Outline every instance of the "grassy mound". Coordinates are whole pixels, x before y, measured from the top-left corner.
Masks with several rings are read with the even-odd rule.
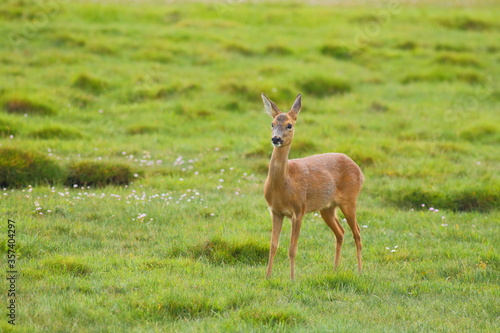
[[[173,318],[199,318],[213,315],[222,312],[222,308],[212,300],[205,297],[197,296],[189,297],[183,296],[185,297],[178,297],[167,300],[164,302],[154,306],[153,314],[161,316],[166,315]]]
[[[173,254],[176,255],[183,254],[196,259],[203,258],[214,264],[234,264],[241,263],[251,265],[260,265],[265,264],[269,252],[268,248],[255,242],[237,243],[232,243],[216,238],[194,246],[185,251],[174,250]]]
[[[413,188],[397,191],[390,196],[388,200],[400,207],[416,208],[424,204],[428,207],[434,207],[442,209],[448,209],[456,211],[471,211],[486,212],[500,206],[500,187],[491,185],[489,186],[483,186],[459,188],[454,190],[442,190],[442,191],[417,188]]]
[[[368,293],[372,291],[373,287],[368,283],[352,272],[340,272],[333,275],[323,276],[313,280],[309,280],[309,284],[315,288],[316,288],[328,291],[334,290],[337,291],[349,290],[358,293]]]
[[[10,148],[0,148],[0,156],[3,156],[0,160],[0,186],[5,187],[15,187],[48,183],[57,183],[64,179],[65,173],[63,169],[54,161],[36,152],[26,151]]]
[[[457,17],[448,19],[444,19],[440,21],[441,25],[448,28],[466,31],[481,31],[488,30],[494,28],[493,24],[484,20],[470,17],[462,16]]]
[[[41,129],[36,130],[29,133],[29,136],[38,139],[63,139],[61,140],[77,139],[82,137],[82,134],[78,131],[74,129],[59,127],[61,126],[48,126],[50,127],[45,127]]]
[[[404,84],[409,84],[417,82],[427,82],[431,83],[446,82],[455,82],[459,81],[464,82],[470,84],[476,84],[484,82],[484,77],[477,72],[473,71],[458,71],[456,72],[448,70],[440,69],[435,69],[425,72],[411,73],[407,75],[400,82]]]
[[[69,165],[69,174],[67,180],[67,185],[95,185],[99,186],[112,185],[118,185],[129,184],[134,178],[134,174],[128,165],[115,163],[87,161],[81,161]]]
[[[342,79],[331,77],[322,76],[318,76],[296,82],[303,92],[312,95],[316,97],[327,97],[333,95],[343,94],[351,91],[352,87],[350,83]]]
[[[339,60],[349,60],[353,57],[352,56],[351,50],[347,47],[342,45],[334,45],[329,44],[322,46],[320,49],[320,53],[326,56],[332,57]]]
[[[266,47],[265,52],[265,54],[270,55],[275,55],[282,56],[289,55],[293,54],[293,51],[287,47],[282,45],[274,45],[274,44]]]
[[[102,92],[107,88],[108,84],[104,81],[100,79],[89,75],[84,73],[82,73],[75,77],[72,84],[73,87],[78,88],[91,93],[98,94]]]
[[[140,135],[145,134],[156,133],[160,131],[160,127],[153,125],[140,124],[136,124],[127,128],[127,134],[132,135]]]
[[[59,274],[64,273],[79,277],[87,275],[92,272],[91,268],[79,258],[75,256],[65,256],[59,255],[43,262],[43,267],[48,269],[54,274]]]
[[[28,98],[22,97],[14,97],[4,100],[3,106],[4,110],[12,114],[19,114],[42,115],[50,115],[55,114],[55,110],[49,106],[40,102],[34,101]]]
[[[459,66],[482,67],[480,61],[475,57],[471,55],[459,53],[443,53],[436,57],[435,61],[440,64],[447,64]]]
[[[305,322],[306,320],[298,311],[291,309],[266,309],[261,308],[257,309],[251,309],[243,311],[240,315],[244,321],[249,323],[270,326],[277,326],[281,327],[286,326],[293,326]]]

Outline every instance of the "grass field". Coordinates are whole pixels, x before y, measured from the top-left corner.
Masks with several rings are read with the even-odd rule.
[[[3,289],[1,332],[184,332],[188,331],[291,332],[498,332],[500,328],[500,209],[500,41],[499,3],[481,0],[464,7],[463,2],[375,2],[353,5],[224,1],[165,4],[159,1],[55,1],[5,0],[0,5],[0,192],[2,267],[7,271],[9,239],[15,238],[16,312],[15,327],[8,323],[7,281]],[[328,152],[344,152],[360,165],[366,177],[359,201],[358,220],[362,230],[364,273],[357,274],[354,243],[348,225],[340,269],[333,272],[334,236],[320,217],[312,213],[304,219],[297,258],[295,282],[290,282],[287,252],[291,225],[285,222],[272,279],[265,280],[271,222],[262,191],[271,152],[269,118],[263,111],[260,93],[264,92],[283,109],[290,107],[297,93],[303,93],[303,108],[298,121],[290,158]],[[16,238],[8,236],[7,219],[15,220]]]

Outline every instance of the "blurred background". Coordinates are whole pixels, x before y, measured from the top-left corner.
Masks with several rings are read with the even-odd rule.
[[[77,329],[142,330],[161,324],[172,330],[279,329],[400,330],[417,331],[442,327],[446,331],[499,328],[493,305],[498,305],[498,228],[500,200],[500,30],[498,1],[313,1],[5,0],[0,3],[0,209],[7,218],[22,220],[18,241],[25,276],[21,323],[32,328],[64,331],[77,321]],[[282,288],[287,278],[286,235],[274,268],[279,282],[264,285],[263,277],[271,225],[262,191],[272,147],[270,143],[269,116],[263,112],[262,91],[283,110],[288,110],[298,92],[304,96],[290,159],[328,152],[344,152],[362,167],[366,179],[359,205],[359,222],[364,229],[367,275],[360,277],[350,273],[355,266],[352,240],[346,240],[344,255],[346,273],[331,275],[333,237],[319,217],[311,214],[301,237],[298,262],[304,283]],[[335,301],[359,304],[355,312],[373,321],[353,321],[349,307],[331,309]],[[391,303],[409,310],[407,317],[392,318]],[[430,294],[439,296],[434,307],[424,308]],[[441,307],[465,314],[458,321]],[[47,313],[57,313],[61,323],[47,317]],[[477,302],[464,308],[459,305],[473,298]],[[405,300],[410,294],[422,297],[415,302]],[[147,277],[132,277],[139,272],[148,272]],[[372,293],[382,300],[376,305]]]

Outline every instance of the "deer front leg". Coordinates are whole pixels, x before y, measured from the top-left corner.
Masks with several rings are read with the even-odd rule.
[[[291,269],[290,274],[291,280],[294,280],[295,270],[295,259],[297,251],[298,243],[302,221],[302,215],[294,215],[291,220],[292,220],[292,228],[290,245],[289,249],[290,269]]]
[[[266,277],[269,279],[271,276],[272,268],[275,256],[278,248],[279,242],[279,237],[281,232],[284,216],[272,212],[272,233],[271,240],[269,257]]]

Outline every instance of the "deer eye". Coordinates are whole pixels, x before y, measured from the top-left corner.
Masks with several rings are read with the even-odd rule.
[[[292,124],[288,124],[287,127],[287,129],[291,129],[292,128]]]

